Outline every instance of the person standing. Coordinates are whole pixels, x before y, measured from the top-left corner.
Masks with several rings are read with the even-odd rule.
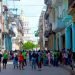
[[[8,54],[6,50],[5,50],[3,54],[3,69],[6,69],[6,67],[8,59]]]
[[[42,55],[40,51],[38,53],[38,70],[41,71],[42,65]]]
[[[32,53],[33,52],[29,51],[29,62],[31,66],[31,63]]]
[[[49,50],[47,54],[48,62],[49,67],[50,65],[50,55],[51,57],[50,52]]]
[[[15,68],[16,66],[18,70],[18,56],[15,52],[13,60],[14,70]]]
[[[33,52],[32,56],[32,60],[31,58],[32,62],[31,64],[32,68],[32,69],[36,69],[36,56],[35,52]]]
[[[22,52],[20,52],[19,57],[18,61],[19,59],[19,69],[21,70],[22,69],[23,71],[24,67],[24,58],[22,54]]]
[[[2,53],[0,49],[0,73],[1,71],[1,65],[2,57]]]
[[[24,66],[28,65],[27,64],[27,52],[25,51],[23,51],[22,54],[24,58]]]

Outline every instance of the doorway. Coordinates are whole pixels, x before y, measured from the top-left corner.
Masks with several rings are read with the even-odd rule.
[[[61,36],[62,40],[62,49],[65,49],[65,34],[64,34]]]

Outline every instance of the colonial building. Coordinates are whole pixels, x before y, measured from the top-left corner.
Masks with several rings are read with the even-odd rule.
[[[42,11],[39,19],[39,24],[38,28],[39,32],[39,38],[40,36],[39,41],[40,49],[42,50],[46,48],[45,44],[47,44],[46,41],[47,43],[47,38],[44,36],[45,32],[47,26],[45,25],[47,25],[46,22],[46,21],[44,17],[45,13],[45,11]]]
[[[74,23],[70,23],[70,26],[68,28],[69,34],[71,35],[70,39],[72,39],[72,40],[68,42],[72,44],[70,44],[72,47],[73,52],[75,52],[75,0],[68,0],[68,12],[70,16],[71,14],[72,18],[72,22]]]
[[[74,53],[75,49],[75,31],[74,27],[75,29],[74,23],[75,25],[75,1],[73,0],[44,0],[45,3],[47,7],[46,10],[44,20],[45,18],[45,23],[44,24],[46,28],[45,29],[45,33],[44,31],[45,37],[49,40],[46,41],[46,45],[44,46],[47,46],[47,49],[60,50],[64,50],[62,49],[66,50],[71,49]],[[42,32],[41,36],[43,34]],[[42,30],[41,28],[40,30]]]

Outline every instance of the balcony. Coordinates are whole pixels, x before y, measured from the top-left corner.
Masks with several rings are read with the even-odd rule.
[[[69,14],[72,15],[75,13],[75,0],[69,0],[68,7],[69,5],[68,9],[69,7]]]
[[[48,38],[49,36],[52,32],[52,24],[50,23],[48,23],[46,29],[45,27],[45,31],[44,36]]]
[[[52,29],[54,32],[58,32],[65,28],[65,26],[61,18],[58,18],[52,27]]]
[[[65,13],[65,16],[57,18],[57,19],[52,27],[52,30],[56,32],[58,32],[62,30],[67,26],[71,24],[72,23],[71,19],[72,21],[72,16],[70,15],[66,15]]]
[[[60,6],[61,5],[63,0],[52,0],[52,5],[55,6]]]
[[[45,37],[48,38],[50,34],[50,32],[46,30],[44,34]]]
[[[68,6],[74,8],[75,8],[75,0],[69,0]]]
[[[15,33],[13,32],[14,31],[9,29],[9,35],[14,37],[15,35]]]
[[[48,11],[47,11],[44,16],[45,16],[46,21],[47,20],[49,16],[49,15]]]
[[[47,5],[51,5],[52,4],[52,0],[44,0],[44,3]]]

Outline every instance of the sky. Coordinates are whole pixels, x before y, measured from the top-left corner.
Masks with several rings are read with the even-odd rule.
[[[39,17],[43,8],[44,4],[44,1],[42,0],[21,0],[21,9],[23,10],[29,21],[29,25],[31,29],[32,33],[35,33],[33,32],[37,30]]]
[[[44,4],[44,0],[23,0],[12,2],[14,1],[9,1],[7,0],[8,1],[7,4],[9,7],[10,8],[14,7],[17,8],[18,8],[18,12],[16,13],[21,14],[21,10],[22,10],[24,14],[27,18],[29,22],[29,26],[31,34],[34,34],[34,30],[35,32],[38,28],[39,21],[39,17],[43,8],[45,5]],[[6,1],[6,0],[5,0],[5,1]]]

